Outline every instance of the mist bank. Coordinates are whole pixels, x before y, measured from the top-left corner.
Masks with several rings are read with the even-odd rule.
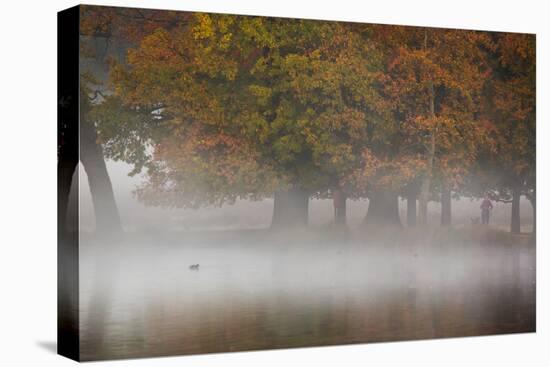
[[[116,201],[124,229],[130,232],[140,230],[171,230],[182,231],[205,230],[222,230],[252,228],[270,228],[273,212],[273,198],[258,201],[240,200],[233,204],[226,204],[220,207],[209,207],[197,209],[168,209],[146,206],[138,201],[132,193],[144,177],[138,175],[131,177],[127,174],[133,169],[127,163],[107,161],[107,169],[112,182]],[[95,228],[95,214],[87,177],[85,170],[80,166],[75,175],[79,174],[80,191],[73,184],[70,200],[76,200],[80,194],[80,230],[92,232]],[[452,225],[459,227],[468,226],[480,218],[480,200],[467,198],[452,199]],[[334,208],[332,199],[309,199],[309,227],[322,227],[331,225],[334,220]],[[365,218],[369,205],[369,199],[347,200],[347,223],[350,228],[359,227]],[[509,229],[512,204],[493,201],[494,208],[491,214],[491,226],[502,229]],[[533,220],[531,204],[522,196],[520,203],[522,233],[531,231]],[[428,208],[428,225],[439,226],[441,215],[441,202],[430,202]],[[407,202],[401,197],[398,202],[401,221],[406,226],[407,210]]]

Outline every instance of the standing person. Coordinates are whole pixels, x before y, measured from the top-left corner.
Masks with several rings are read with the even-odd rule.
[[[488,195],[485,195],[484,199],[481,204],[480,206],[481,210],[481,214],[482,224],[487,225],[489,224],[490,211],[494,208],[490,200]]]

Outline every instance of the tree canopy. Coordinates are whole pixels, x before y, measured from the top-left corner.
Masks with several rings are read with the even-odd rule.
[[[92,112],[106,156],[133,164],[137,173],[145,169],[146,179],[136,192],[139,199],[151,205],[197,207],[203,205],[219,205],[240,198],[254,199],[272,196],[276,192],[302,191],[306,196],[330,197],[337,190],[352,198],[372,197],[385,190],[396,197],[408,187],[417,186],[421,205],[419,214],[425,219],[427,204],[439,192],[451,190],[478,196],[489,190],[504,196],[514,187],[521,186],[524,194],[534,196],[535,155],[535,39],[533,35],[308,20],[196,13],[103,9],[101,13],[86,12],[81,28],[96,36],[116,31],[116,36],[126,41],[125,54],[110,61],[110,90]]]

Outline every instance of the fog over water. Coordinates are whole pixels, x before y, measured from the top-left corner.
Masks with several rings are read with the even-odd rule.
[[[382,235],[355,230],[365,215],[368,201],[350,202],[348,212],[351,231],[337,232],[328,230],[332,214],[332,203],[327,200],[312,200],[310,207],[310,229],[283,233],[266,230],[271,220],[272,201],[243,202],[218,208],[194,210],[167,210],[143,207],[130,193],[140,179],[127,177],[128,165],[109,162],[108,167],[126,233],[123,237],[107,240],[93,235],[93,214],[85,174],[81,174],[80,281],[81,352],[84,360],[200,353],[443,337],[449,337],[533,331],[535,327],[535,249],[522,236],[501,238],[503,233],[472,225],[469,218],[477,215],[479,204],[465,199],[453,202],[454,228],[445,232],[413,230]],[[508,207],[496,204],[494,214],[506,227]],[[433,225],[438,223],[438,203],[431,203]],[[527,224],[529,211],[527,206],[523,220]],[[198,270],[189,268],[199,263]]]

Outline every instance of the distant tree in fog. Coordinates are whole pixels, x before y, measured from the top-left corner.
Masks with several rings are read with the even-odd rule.
[[[492,75],[488,78],[484,98],[484,113],[490,126],[495,148],[478,160],[477,181],[482,181],[481,190],[489,192],[494,200],[511,203],[511,233],[520,233],[520,215],[519,210],[520,196],[524,195],[531,203],[533,210],[533,221],[536,222],[536,190],[535,186],[536,136],[536,66],[535,39],[534,35],[495,33],[492,37],[493,45],[491,49]]]

